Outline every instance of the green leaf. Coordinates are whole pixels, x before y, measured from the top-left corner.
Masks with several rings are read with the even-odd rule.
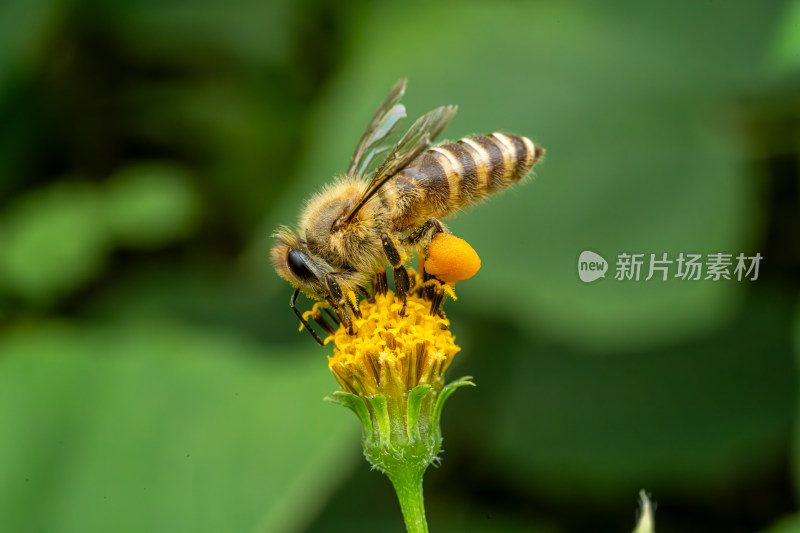
[[[296,6],[286,0],[267,2],[260,2],[256,0],[236,0],[223,6],[211,0],[198,0],[189,7],[181,2],[172,0],[164,1],[141,0],[134,3],[122,1],[112,1],[100,7],[110,13],[125,44],[138,53],[163,58],[196,60],[197,49],[212,49],[230,60],[251,68],[279,64],[289,59],[289,43],[291,39]],[[141,35],[147,35],[148,39],[142,39]]]
[[[796,72],[800,67],[800,2],[796,0],[786,3],[784,12],[781,18],[779,27],[775,33],[776,37],[771,54],[771,66],[777,71]]]
[[[782,518],[768,528],[762,531],[761,533],[800,533],[800,515],[794,514],[796,515],[790,515]]]
[[[24,2],[3,2],[0,6],[0,108],[5,104],[8,88],[11,84],[28,75],[34,73],[46,40],[51,34],[56,22],[63,16],[64,8],[70,2],[61,0],[33,0]]]
[[[123,168],[110,179],[107,185],[104,206],[104,212],[109,228],[122,243],[134,246],[151,247],[163,244],[188,234],[197,221],[199,202],[196,191],[192,187],[187,170],[165,163],[141,163]]]
[[[515,330],[488,324],[485,330],[473,323],[474,342],[470,344],[472,371],[481,376],[481,389],[465,397],[448,420],[447,441],[472,444],[492,466],[486,467],[549,497],[618,500],[644,486],[658,494],[671,491],[698,498],[750,480],[752,475],[784,460],[796,405],[796,371],[791,349],[791,302],[775,292],[749,299],[744,311],[732,325],[702,339],[644,353],[594,357],[550,343],[520,340]]]
[[[0,290],[39,304],[46,304],[80,286],[92,278],[103,266],[110,237],[101,215],[99,192],[88,183],[64,182],[53,186],[37,190],[14,200],[0,217]]]
[[[794,486],[796,490],[800,485],[800,425],[797,424],[800,419],[800,401],[795,400],[795,425],[792,437],[791,454],[793,459],[792,464],[792,471]],[[793,335],[793,343],[796,380],[800,373],[800,300],[799,298],[794,312]]]
[[[0,530],[20,532],[151,531],[299,531],[357,460],[354,426],[318,401],[322,394],[336,385],[317,349],[291,350],[257,345],[223,332],[176,327],[165,322],[105,326],[23,326],[0,340],[0,471]]]

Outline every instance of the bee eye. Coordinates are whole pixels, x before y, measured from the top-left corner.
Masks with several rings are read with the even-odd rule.
[[[295,249],[291,249],[287,258],[287,264],[292,273],[298,278],[303,281],[310,281],[316,277],[312,271],[308,267],[306,262],[307,256],[301,252]]]

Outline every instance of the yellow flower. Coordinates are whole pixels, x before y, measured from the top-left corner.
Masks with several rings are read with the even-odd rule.
[[[361,317],[353,321],[351,335],[342,324],[325,342],[333,342],[335,352],[328,359],[329,367],[342,389],[327,399],[341,404],[354,411],[364,426],[363,446],[366,457],[374,466],[394,479],[398,472],[411,472],[420,476],[427,466],[437,458],[442,440],[439,422],[443,403],[455,389],[463,385],[473,385],[468,377],[444,385],[444,374],[460,350],[449,327],[450,323],[443,315],[430,313],[431,302],[415,294],[417,286],[407,296],[405,313],[401,315],[403,304],[393,292],[379,293],[359,304]],[[411,271],[411,278],[416,281],[418,277]]]
[[[443,375],[460,349],[455,343],[455,339],[449,328],[449,320],[429,313],[430,303],[414,295],[408,295],[405,316],[399,315],[403,303],[390,291],[375,296],[374,301],[363,301],[360,306],[362,318],[354,320],[352,336],[341,326],[332,337],[334,345],[334,355],[329,358],[329,367],[344,391],[365,397],[383,394],[388,398],[401,396],[419,385],[430,385],[435,393],[442,388]]]
[[[334,354],[328,357],[329,367],[342,389],[326,399],[347,407],[357,415],[364,429],[362,444],[365,457],[376,468],[387,475],[395,487],[408,531],[427,531],[422,496],[422,476],[429,465],[437,461],[442,442],[440,419],[443,406],[448,397],[459,387],[473,384],[467,376],[444,385],[444,374],[460,350],[449,327],[450,323],[438,309],[445,294],[455,298],[452,287],[433,277],[423,283],[413,271],[408,271],[412,288],[407,295],[405,304],[390,291],[378,292],[360,303],[351,330],[341,324],[324,342],[333,342]],[[317,318],[319,311],[316,304],[308,316]],[[445,270],[451,274],[456,270],[445,263]],[[377,286],[386,287],[385,277]],[[355,302],[355,295],[348,295],[351,302]],[[464,276],[459,270],[454,277]]]

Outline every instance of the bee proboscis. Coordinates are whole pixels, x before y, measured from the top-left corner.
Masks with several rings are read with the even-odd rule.
[[[411,285],[402,259],[419,247],[424,255],[433,235],[447,230],[439,220],[519,181],[527,175],[545,152],[528,138],[508,133],[469,136],[457,141],[430,146],[456,113],[456,106],[441,106],[420,117],[395,145],[387,145],[388,139],[406,112],[399,102],[405,90],[406,80],[401,80],[392,89],[377,110],[357,145],[346,174],[310,198],[301,214],[297,233],[283,226],[276,232],[277,242],[271,253],[278,274],[295,286],[289,306],[318,343],[323,342],[294,304],[300,292],[313,299],[327,303],[334,313],[327,313],[337,327],[339,322],[351,329],[353,317],[359,315],[354,293],[360,292],[367,296],[386,291],[385,263],[392,266],[398,298],[404,302]],[[429,283],[424,293],[431,302],[431,314],[439,313],[444,291]],[[331,334],[336,328],[321,316],[315,316],[316,322]],[[422,271],[423,280],[437,279]]]

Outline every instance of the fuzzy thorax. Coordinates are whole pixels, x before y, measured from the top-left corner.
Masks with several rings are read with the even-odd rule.
[[[389,220],[385,209],[380,202],[369,202],[347,225],[340,229],[333,229],[334,223],[348,211],[358,199],[366,184],[358,178],[350,176],[344,176],[314,195],[309,201],[300,217],[299,226],[309,254],[321,263],[320,268],[330,267],[330,272],[337,273],[343,270],[365,273],[373,273],[384,263],[384,257],[380,237],[382,232],[389,231]]]

